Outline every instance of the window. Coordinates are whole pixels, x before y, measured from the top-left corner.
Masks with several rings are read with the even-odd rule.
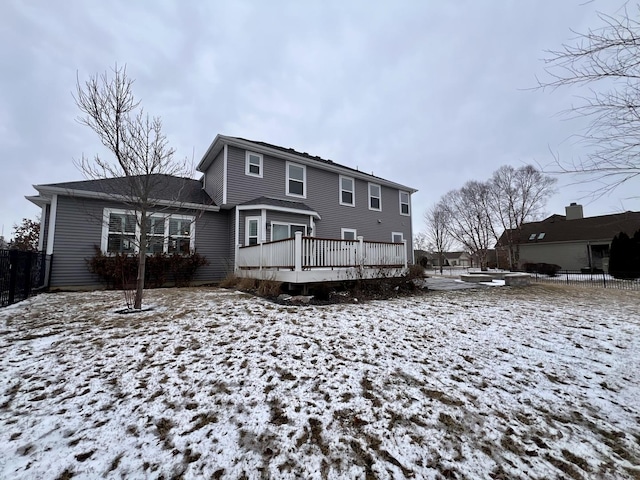
[[[184,218],[176,218],[168,217],[169,228],[169,232],[167,250],[168,253],[189,253],[191,240],[191,231],[192,221]]]
[[[306,198],[306,167],[300,165],[287,162],[287,187],[286,194],[290,196],[294,196]]]
[[[294,237],[296,232],[301,231],[304,237],[306,234],[306,225],[290,224],[272,222],[271,227],[271,241],[281,240],[289,238]]]
[[[400,214],[403,215],[410,215],[410,198],[409,193],[401,191],[399,192]]]
[[[357,236],[357,232],[355,229],[343,228],[341,230],[341,238],[344,240],[356,240]]]
[[[403,234],[402,232],[392,232],[392,242],[395,243],[401,243],[404,241]]]
[[[375,210],[380,211],[382,210],[381,201],[381,189],[380,185],[369,183],[368,187],[369,197],[369,210]]]
[[[147,241],[145,247],[145,251],[150,254],[157,253],[188,253],[194,249],[195,230],[194,217],[181,215],[150,214],[146,219]],[[102,238],[102,251],[106,253],[136,253],[140,244],[140,230],[135,213],[129,211],[112,209],[105,209],[103,213],[104,220]]]
[[[147,240],[146,253],[162,253],[164,250],[164,245],[165,219],[162,217],[149,217],[147,220]],[[187,252],[189,251],[187,242]]]
[[[536,233],[532,233],[529,238],[529,241],[535,240],[537,234]]]
[[[260,217],[247,217],[246,222],[246,229],[245,236],[246,238],[245,245],[255,245],[259,243],[259,227]]]
[[[245,174],[262,178],[263,176],[263,155],[247,151],[246,153],[246,157]]]
[[[347,206],[355,206],[355,192],[354,179],[349,177],[339,176],[340,186],[340,204]]]
[[[545,236],[545,232],[541,233],[540,233],[537,238],[539,240],[543,239]]]
[[[105,246],[101,249],[108,253],[134,253],[135,249],[136,231],[136,218],[134,214],[123,212],[107,211],[108,218],[107,233],[107,241]]]

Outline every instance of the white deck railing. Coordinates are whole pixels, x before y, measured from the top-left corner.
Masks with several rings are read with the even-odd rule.
[[[362,236],[355,240],[345,240],[323,239],[311,237],[302,237],[301,232],[296,232],[295,237],[288,239],[237,248],[236,264],[239,269],[287,269],[298,271],[320,268],[377,267],[407,267],[406,240],[401,243],[375,242],[364,241]]]

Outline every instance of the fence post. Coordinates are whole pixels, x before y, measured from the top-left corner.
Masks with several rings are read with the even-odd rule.
[[[294,248],[294,271],[298,272],[302,271],[302,231],[295,231]]]
[[[402,240],[403,245],[404,269],[407,269],[408,264],[407,251],[407,240],[403,238],[403,242]]]
[[[605,272],[602,273],[603,284],[603,288],[606,288],[606,279]]]
[[[566,277],[566,284],[569,285],[569,274],[568,270],[565,271]]]
[[[19,252],[16,250],[9,250],[9,268],[10,272],[9,281],[8,304],[10,305],[14,303],[15,297],[15,292],[17,280],[17,256]]]
[[[356,266],[360,266],[364,265],[364,246],[363,242],[364,238],[363,236],[358,236],[357,239],[358,242],[356,248]]]

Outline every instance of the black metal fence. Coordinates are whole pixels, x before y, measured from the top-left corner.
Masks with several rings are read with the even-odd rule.
[[[607,273],[586,273],[579,271],[574,271],[560,270],[555,276],[551,276],[535,273],[531,274],[533,281],[543,283],[585,286],[640,291],[640,278],[631,279],[623,279],[615,278]],[[640,273],[636,276],[640,277]]]
[[[25,299],[31,295],[41,290],[46,287],[48,283],[47,274],[50,269],[51,256],[41,252],[27,252],[16,250],[0,250],[0,308]]]

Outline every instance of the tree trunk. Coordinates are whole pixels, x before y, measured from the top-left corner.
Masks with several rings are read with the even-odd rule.
[[[134,309],[139,310],[142,308],[146,261],[147,233],[146,216],[146,212],[142,212],[140,218],[141,218],[140,225],[139,251],[138,256],[138,265],[135,297],[134,304]]]

